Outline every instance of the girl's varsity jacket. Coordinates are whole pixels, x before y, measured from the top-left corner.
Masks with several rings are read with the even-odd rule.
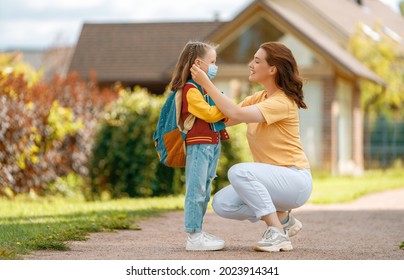
[[[221,122],[227,117],[216,107],[211,99],[207,102],[203,96],[207,97],[205,90],[202,94],[194,84],[190,83],[186,83],[183,89],[182,98],[181,118],[184,121],[190,113],[196,117],[193,127],[188,132],[185,141],[186,145],[199,144],[218,144],[220,140],[229,140],[228,132],[224,129],[225,125]],[[213,130],[220,130],[217,132]]]

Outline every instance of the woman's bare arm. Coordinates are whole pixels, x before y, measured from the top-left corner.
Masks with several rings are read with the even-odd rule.
[[[236,104],[228,97],[221,93],[209,79],[204,71],[194,64],[191,69],[192,76],[195,81],[202,86],[211,97],[215,103],[222,113],[228,117],[234,124],[244,122],[248,123],[255,122],[266,122],[262,114],[256,105],[241,107]]]

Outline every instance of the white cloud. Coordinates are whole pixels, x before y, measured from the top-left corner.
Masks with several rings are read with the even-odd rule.
[[[70,0],[14,0],[3,3],[0,13],[0,50],[12,48],[45,48],[51,45],[54,39],[61,33],[69,44],[74,44],[78,37],[83,22],[118,22],[133,21],[137,22],[148,21],[190,21],[213,20],[215,13],[219,12],[222,20],[228,20],[254,0],[195,0],[191,1],[175,0]]]
[[[33,1],[27,1],[26,4],[27,7],[36,11],[46,9],[76,9],[89,8],[97,6],[102,4],[105,0],[67,0],[69,1],[61,0],[37,0]]]
[[[78,37],[83,22],[118,22],[133,21],[137,22],[148,21],[206,21],[214,19],[215,14],[219,14],[220,20],[230,20],[244,8],[254,0],[194,0],[190,1],[178,0],[12,0],[2,3],[0,11],[0,49],[37,47],[42,48],[49,47],[60,34],[68,44],[74,44]],[[398,0],[380,0],[397,8]]]
[[[0,29],[1,36],[0,37],[0,46],[7,46],[7,48],[38,48],[42,49],[57,44],[72,45],[76,40],[81,28],[80,23],[76,21],[64,20],[49,20],[45,22],[40,21],[20,20],[18,21],[11,21],[1,24]],[[13,30],[13,32],[8,32],[6,31]]]

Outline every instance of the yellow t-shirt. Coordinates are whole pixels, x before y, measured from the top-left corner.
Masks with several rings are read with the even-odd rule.
[[[246,98],[240,105],[245,106],[256,104],[264,117],[266,122],[262,123],[248,123],[247,134],[247,138],[254,161],[275,165],[289,167],[294,166],[299,169],[306,168],[311,168],[302,147],[300,139],[299,122],[298,107],[294,100],[289,98],[283,91],[279,90],[267,98],[265,90],[258,92]]]

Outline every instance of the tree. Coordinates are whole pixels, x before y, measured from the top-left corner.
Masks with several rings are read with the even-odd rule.
[[[383,78],[386,83],[384,87],[368,82],[361,82],[362,104],[366,114],[381,114],[387,117],[401,120],[404,115],[404,52],[402,46],[396,41],[383,33],[381,25],[373,29],[372,37],[365,30],[360,23],[355,33],[350,39],[349,48],[350,52],[360,61],[376,74]]]
[[[18,52],[10,53],[0,53],[0,72],[4,75],[8,74],[13,73],[18,76],[19,75],[23,75],[25,80],[27,81],[30,86],[34,84],[41,79],[42,75],[41,71],[38,72],[27,63],[22,60],[22,54]]]
[[[361,81],[361,90],[362,106],[364,114],[364,127],[365,151],[365,162],[368,166],[375,159],[385,167],[389,166],[388,158],[395,159],[401,156],[398,151],[397,145],[402,145],[402,141],[400,137],[403,125],[401,124],[404,114],[404,56],[403,47],[395,40],[382,32],[383,28],[379,26],[370,30],[368,26],[359,25],[355,33],[350,40],[349,49],[354,56],[371,70],[382,78],[385,82],[384,86],[365,81]],[[374,127],[370,127],[373,122]]]

